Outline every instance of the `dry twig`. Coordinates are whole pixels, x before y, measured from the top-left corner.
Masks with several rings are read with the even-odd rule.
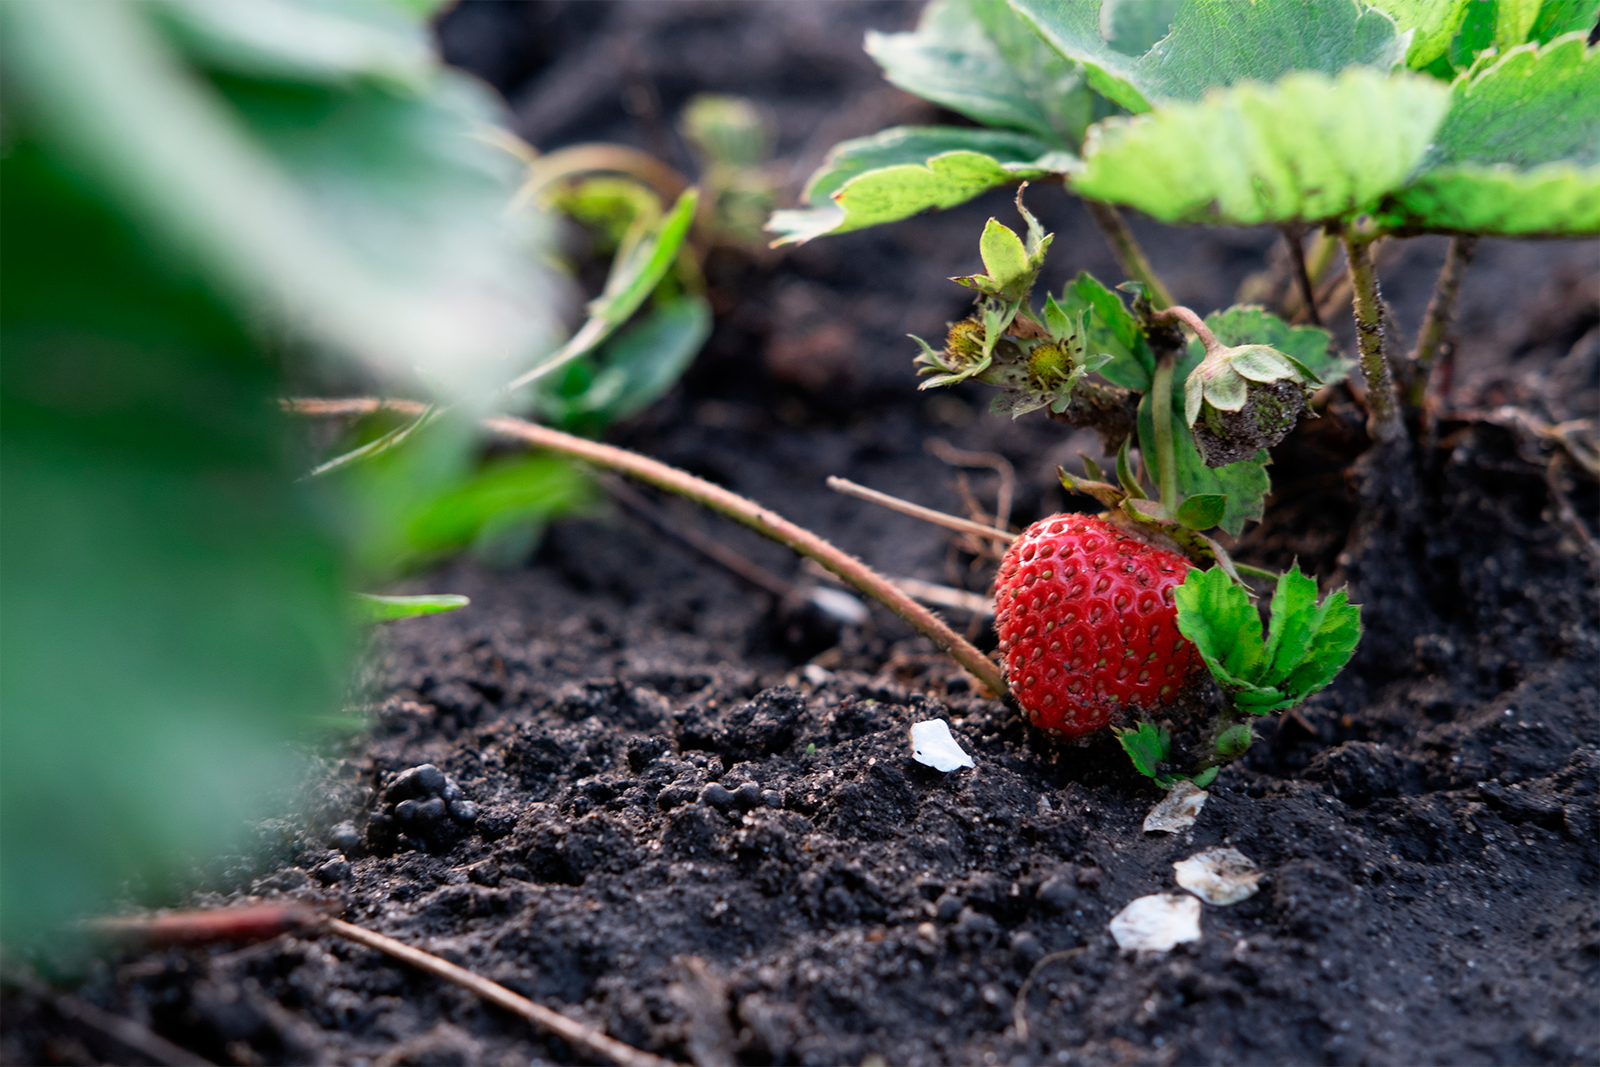
[[[330,932],[379,951],[458,985],[489,1003],[521,1016],[581,1049],[603,1056],[622,1067],[670,1067],[672,1062],[620,1042],[599,1031],[525,998],[496,983],[438,957],[388,937],[338,919],[330,919],[326,927]]]

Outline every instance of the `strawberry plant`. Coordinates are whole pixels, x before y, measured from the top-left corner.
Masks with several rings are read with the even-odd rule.
[[[1600,7],[1594,0],[1524,4],[1423,0],[1312,5],[1072,0],[933,0],[912,33],[868,35],[867,48],[892,83],[971,119],[977,126],[902,127],[837,145],[807,185],[801,209],[774,213],[775,244],[802,242],[952,206],[1002,184],[1055,184],[1082,198],[1129,278],[1133,305],[1087,273],[1038,304],[1031,294],[1052,240],[1018,199],[1023,235],[991,219],[979,242],[985,273],[953,280],[977,291],[976,307],[937,347],[917,338],[924,389],[975,380],[1000,389],[993,408],[1016,417],[1036,410],[1068,425],[1094,427],[1117,460],[1114,481],[1087,458],[1083,476],[1060,472],[1065,487],[1098,499],[1108,510],[1097,520],[1054,515],[1013,544],[997,579],[997,621],[1013,693],[1032,721],[1070,736],[1113,723],[1139,771],[1169,783],[1170,736],[1154,722],[1131,723],[1176,695],[1135,686],[1141,657],[1181,678],[1194,654],[1223,691],[1223,713],[1191,770],[1202,785],[1249,746],[1251,716],[1289,708],[1328,684],[1352,655],[1360,635],[1359,610],[1340,591],[1318,601],[1316,582],[1295,568],[1280,576],[1236,564],[1209,530],[1235,534],[1262,516],[1270,449],[1313,411],[1315,391],[1342,383],[1357,367],[1378,464],[1405,495],[1414,436],[1439,414],[1428,377],[1446,338],[1461,275],[1478,236],[1561,237],[1600,233],[1600,57],[1586,40]],[[1318,321],[1317,280],[1342,248],[1358,343],[1356,361],[1335,354],[1329,333],[1245,304],[1205,315],[1176,306],[1119,212],[1124,206],[1171,224],[1277,226],[1284,234],[1305,314]],[[1398,352],[1387,333],[1372,249],[1379,240],[1450,233],[1452,245],[1415,352]],[[1183,638],[1151,649],[1130,640],[1148,599],[1154,635],[1173,625]],[[1265,637],[1246,576],[1276,581]],[[1129,573],[1092,578],[1106,602],[1078,589],[1099,557]],[[1078,623],[1086,611],[1104,614],[1095,626]]]

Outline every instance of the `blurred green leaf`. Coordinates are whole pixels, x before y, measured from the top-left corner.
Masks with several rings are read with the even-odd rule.
[[[692,188],[685,191],[666,215],[633,232],[617,253],[602,292],[588,305],[589,319],[561,348],[540,360],[510,383],[509,388],[514,390],[534,382],[595,348],[628,319],[661,282],[676,261],[693,221],[699,192]]]
[[[702,296],[681,295],[661,302],[608,340],[591,357],[572,363],[564,375],[545,379],[537,396],[538,408],[549,421],[575,432],[597,434],[612,423],[636,413],[666,393],[690,365],[711,333],[712,315],[709,302]]]
[[[935,0],[925,8],[915,32],[890,34],[868,31],[865,47],[894,85],[988,126],[1020,130],[1061,148],[1075,149],[1092,117],[1092,98],[1075,67],[1061,58],[1005,5],[985,0]]]
[[[362,64],[350,60],[350,77],[329,83],[326,55],[309,64],[325,69],[315,82],[291,81],[280,57],[297,33],[313,53],[331,39],[365,40],[378,68],[393,71],[397,55],[415,55],[417,31],[373,5],[328,6],[275,3],[261,9],[279,22],[269,40],[243,38],[224,51],[211,38],[234,19],[271,19],[224,11],[236,5],[163,6],[88,3],[1,6],[9,103],[25,111],[41,137],[143,223],[167,250],[198,262],[243,313],[293,322],[299,337],[360,358],[384,376],[410,379],[451,396],[475,396],[505,378],[511,366],[545,347],[553,331],[545,276],[528,252],[537,235],[531,217],[507,216],[505,190],[518,179],[516,161],[470,133],[499,115],[485,87],[436,65],[418,86],[407,78],[358,77]],[[187,11],[207,32],[174,33],[175,44],[205,42],[191,61],[159,35]]]
[[[0,235],[8,276],[0,294],[0,458],[5,470],[0,601],[0,938],[12,946],[128,894],[157,902],[195,862],[241,844],[250,821],[272,813],[302,772],[290,746],[346,701],[355,622],[347,590],[395,557],[351,549],[349,537],[377,524],[351,488],[388,469],[424,474],[405,489],[436,491],[466,468],[473,447],[467,410],[546,345],[551,318],[533,219],[506,214],[517,179],[516,163],[472,134],[498,114],[486,90],[431,60],[422,28],[377,4],[0,4],[6,151],[0,155]],[[456,401],[463,413],[429,424],[413,443],[327,479],[299,480],[311,463],[275,402],[290,381],[316,381],[325,354],[353,355],[387,378]]]
[[[370,624],[386,622],[455,610],[470,605],[470,599],[466,596],[449,594],[397,595],[355,594],[356,609],[362,621]]]
[[[1424,154],[1448,105],[1450,91],[1433,78],[1417,75],[1394,76],[1357,66],[1333,78],[1315,72],[1295,72],[1272,84],[1246,83],[1209,92],[1201,102],[1169,104],[1146,116],[1109,120],[1092,128],[1083,148],[1084,164],[1070,184],[1085,197],[1133,206],[1161,221],[1213,225],[1250,225],[1296,221],[1313,222],[1350,218],[1377,205],[1381,198],[1401,188]]]
[[[1106,38],[1102,28],[1103,6],[1093,0],[1011,0],[1011,6],[1065,58],[1081,64],[1091,87],[1136,114],[1173,101],[1197,100],[1209,89],[1245,82],[1274,82],[1291,71],[1306,70],[1331,75],[1357,64],[1387,72],[1404,58],[1404,45],[1390,16],[1351,0],[1330,0],[1317,4],[1184,0],[1171,15],[1170,31],[1143,55],[1129,56]]]
[[[837,144],[810,179],[801,199],[806,208],[772,213],[767,229],[778,236],[774,244],[801,243],[825,234],[841,233],[902,219],[926,210],[952,207],[994,187],[1075,167],[1075,157],[1031,136],[1010,131],[945,127],[894,127],[878,134]]]
[[[1542,47],[1532,44],[1518,47],[1459,79],[1451,88],[1450,108],[1409,186],[1396,194],[1381,216],[1386,225],[1406,230],[1443,230],[1519,236],[1575,236],[1600,232],[1600,52],[1586,45],[1583,33],[1573,33]]]

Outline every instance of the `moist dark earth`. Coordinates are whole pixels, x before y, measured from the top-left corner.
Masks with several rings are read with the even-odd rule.
[[[215,865],[190,906],[284,899],[334,904],[347,919],[441,955],[644,1050],[695,1064],[1036,1063],[1089,1064],[1567,1064],[1600,1062],[1600,683],[1595,480],[1529,427],[1595,416],[1600,397],[1596,245],[1485,242],[1465,284],[1451,412],[1410,456],[1373,453],[1350,390],[1339,387],[1274,455],[1275,498],[1237,543],[1239,559],[1277,569],[1295,560],[1364,606],[1365,639],[1348,671],[1291,715],[1266,719],[1247,758],[1223,771],[1194,827],[1174,836],[1141,831],[1160,790],[1135,773],[1109,734],[1075,746],[1050,742],[881,608],[857,626],[807,605],[818,579],[784,549],[677,502],[643,494],[550,527],[532,558],[505,569],[462,560],[405,588],[470,594],[470,609],[390,627],[374,657],[372,731],[317,760],[301,803],[261,829],[262,852]],[[1011,523],[1097,505],[1062,492],[1053,471],[1099,443],[1044,418],[989,415],[981,392],[918,393],[905,332],[936,338],[965,302],[948,277],[976,269],[976,235],[989,215],[1016,222],[1003,191],[955,210],[785,253],[718,250],[707,264],[717,332],[682,384],[608,438],[734,489],[821,533],[889,574],[985,592],[995,564],[938,529],[828,491],[833,473],[950,512],[997,505],[995,466],[952,467],[929,442],[1000,457],[1015,471]],[[673,122],[694,92],[740,92],[763,106],[777,128],[775,176],[791,198],[829,144],[892,124],[951,120],[881,81],[859,45],[865,29],[908,29],[914,5],[468,4],[443,18],[444,53],[506,94],[515,130],[543,149],[595,139],[631,143],[692,169]],[[585,1063],[590,1055],[370,949],[310,933],[257,945],[122,953],[61,988],[6,991],[5,1063],[147,1062],[135,1050],[67,1017],[59,991],[131,1018],[214,1063]],[[1201,939],[1156,956],[1120,953],[1106,925],[1133,898],[1175,890],[1173,862],[1226,843],[1266,871],[1260,893],[1231,907],[1204,906]],[[1170,230],[1136,220],[1134,226],[1181,302],[1219,308],[1274,254],[1274,232]],[[1081,269],[1121,280],[1097,230],[1060,189],[1038,188],[1029,202],[1057,237],[1046,282],[1056,287]],[[1431,238],[1391,246],[1381,263],[1399,344],[1413,338],[1444,248]],[[945,775],[911,761],[908,726],[942,716],[977,764]],[[736,577],[669,531],[714,538],[794,588],[782,598]],[[992,649],[987,621],[950,609],[949,620]]]

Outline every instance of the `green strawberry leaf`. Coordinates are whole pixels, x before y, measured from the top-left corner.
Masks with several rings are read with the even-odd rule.
[[[1174,589],[1178,629],[1198,650],[1214,677],[1226,690],[1253,690],[1263,664],[1264,649],[1259,616],[1245,588],[1233,582],[1219,566],[1207,570],[1191,569],[1183,583]]]
[[[994,187],[1071,169],[1078,163],[1075,156],[1028,135],[1010,131],[945,127],[895,127],[872,136],[843,142],[830,151],[822,166],[813,174],[801,198],[806,208],[774,212],[766,228],[777,236],[774,245],[801,243],[826,234],[841,233],[903,219],[927,210],[949,208]]]
[[[1175,516],[1178,522],[1191,529],[1200,531],[1212,528],[1220,524],[1226,513],[1227,500],[1223,494],[1201,494],[1186,498],[1178,507]]]
[[[1330,335],[1325,329],[1307,326],[1291,326],[1281,318],[1256,305],[1236,305],[1220,312],[1214,312],[1206,317],[1207,325],[1224,345],[1231,347],[1250,345],[1266,345],[1287,356],[1324,385],[1337,384],[1345,379],[1355,362],[1337,356],[1332,348]],[[1204,355],[1203,345],[1196,339],[1189,343],[1188,356],[1197,363]]]
[[[1121,296],[1086,272],[1081,273],[1063,292],[1061,306],[1069,311],[1092,310],[1092,316],[1087,320],[1087,351],[1112,355],[1112,360],[1097,369],[1108,382],[1139,392],[1148,391],[1153,379],[1155,358],[1137,321],[1124,304]]]
[[[1527,41],[1544,44],[1559,36],[1576,31],[1587,33],[1593,29],[1600,14],[1600,0],[1544,0]]]
[[[1359,607],[1348,604],[1345,592],[1336,592],[1318,605],[1316,582],[1300,572],[1297,565],[1280,576],[1272,603],[1267,639],[1262,641],[1260,619],[1245,589],[1228,578],[1219,566],[1206,571],[1192,570],[1175,592],[1179,631],[1194,644],[1216,680],[1239,707],[1258,715],[1293,707],[1328,684],[1348,662],[1360,638]]]
[[[1192,782],[1197,788],[1206,789],[1216,778],[1220,770],[1219,766],[1213,766],[1202,771],[1193,777]]]
[[[1271,82],[1294,70],[1318,71],[1330,75],[1356,64],[1387,71],[1403,60],[1406,45],[1390,16],[1350,0],[1336,0],[1310,5],[1275,3],[1237,3],[1190,0],[1179,4],[1171,19],[1170,31],[1141,56],[1126,55],[1102,33],[1103,5],[1082,0],[1011,0],[1011,5],[1063,57],[1081,65],[1090,87],[1136,114],[1173,101],[1198,99],[1209,89],[1245,81]]]
[[[1586,46],[1583,33],[1573,33],[1545,45],[1519,46],[1462,77],[1451,88],[1451,106],[1413,180],[1379,213],[1383,225],[1409,232],[1429,230],[1473,232],[1514,236],[1573,236],[1600,232],[1600,51]]]
[[[1159,773],[1159,765],[1167,760],[1170,754],[1170,733],[1167,729],[1142,721],[1134,728],[1113,728],[1119,742],[1138,771],[1164,785],[1170,784],[1174,779]]]
[[[1328,685],[1350,659],[1359,642],[1362,633],[1359,606],[1348,603],[1347,595],[1343,590],[1332,593],[1319,608],[1313,620],[1302,663],[1281,684],[1285,692],[1296,704]]]
[[[1471,0],[1380,0],[1377,6],[1393,17],[1400,32],[1412,34],[1405,63],[1410,69],[1421,71],[1448,54],[1451,44],[1467,14]]]
[[[1045,44],[1007,6],[983,0],[935,0],[924,9],[915,32],[890,34],[868,31],[865,48],[895,86],[987,125],[1024,131],[1058,147],[1076,148],[1094,115],[1092,96],[1080,73]]]
[[[435,594],[396,596],[354,593],[356,615],[365,623],[380,623],[459,609],[470,604],[470,599],[466,596],[450,594]]]
[[[1358,66],[1333,78],[1309,71],[1290,74],[1274,84],[1246,83],[1208,93],[1202,101],[1168,105],[1148,116],[1109,119],[1092,128],[1084,144],[1082,168],[1071,178],[1072,189],[1089,198],[1131,205],[1161,221],[1190,224],[1231,225],[1339,220],[1362,213],[1402,186],[1424,154],[1450,100],[1450,90],[1433,78],[1416,75],[1391,76]],[[1246,8],[1278,5],[1221,4],[1216,6]]]

